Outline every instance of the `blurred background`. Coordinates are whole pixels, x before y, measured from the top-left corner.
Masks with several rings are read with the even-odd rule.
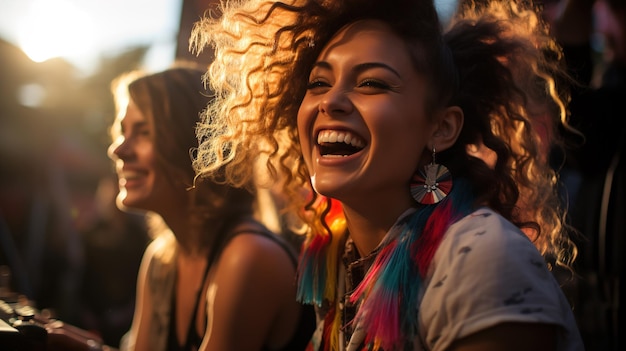
[[[179,58],[194,59],[207,64],[211,57],[191,55],[188,50],[188,39],[192,25],[215,0],[0,0],[0,298],[22,293],[35,306],[66,322],[99,333],[108,345],[117,346],[122,335],[130,326],[134,304],[136,275],[143,250],[149,240],[141,216],[119,212],[114,203],[117,192],[117,181],[106,153],[110,141],[108,129],[114,118],[114,106],[110,90],[110,81],[123,72],[138,68],[154,71],[164,69]]]

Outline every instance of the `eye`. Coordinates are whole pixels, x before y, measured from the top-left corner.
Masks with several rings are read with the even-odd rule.
[[[127,134],[125,134],[128,138],[143,139],[150,139],[152,136],[153,132],[147,123],[140,123],[134,124],[127,130]]]
[[[307,84],[307,90],[313,90],[321,88],[325,88],[330,87],[330,84],[320,79],[314,79]]]
[[[150,128],[146,127],[141,127],[136,130],[136,135],[142,137],[150,137],[152,133],[151,132]]]
[[[382,81],[374,79],[366,79],[362,81],[358,84],[359,89],[360,88],[372,88],[377,89],[388,90],[392,87],[390,85]]]

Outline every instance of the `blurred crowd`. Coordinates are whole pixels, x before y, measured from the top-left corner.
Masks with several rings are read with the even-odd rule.
[[[117,181],[106,153],[110,138],[107,129],[114,117],[114,108],[109,86],[113,77],[138,65],[146,48],[138,48],[102,62],[101,69],[89,77],[81,77],[75,68],[60,59],[39,63],[31,62],[16,46],[0,40],[0,125],[0,264],[3,276],[0,292],[25,295],[38,309],[47,309],[51,315],[86,329],[96,331],[113,344],[117,343],[130,324],[134,303],[135,280],[141,256],[148,238],[141,216],[119,212],[114,202],[117,191]]]

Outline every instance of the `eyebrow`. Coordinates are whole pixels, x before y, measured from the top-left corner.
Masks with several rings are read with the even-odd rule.
[[[122,119],[119,124],[118,122],[120,132],[123,133],[128,128],[137,129],[142,128],[148,125],[148,122],[144,120],[129,122],[126,119]]]
[[[355,66],[352,70],[357,73],[358,73],[374,68],[382,68],[388,70],[393,73],[399,78],[402,78],[400,74],[394,69],[390,66],[386,64],[378,62],[368,62],[366,63],[362,63]],[[331,66],[328,62],[324,61],[317,61],[313,66],[313,68],[320,68],[325,69],[332,70]]]

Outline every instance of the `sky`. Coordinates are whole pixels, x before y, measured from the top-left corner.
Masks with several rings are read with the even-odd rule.
[[[159,70],[168,66],[175,57],[178,28],[183,0],[0,0],[0,38],[8,41],[21,48],[33,61],[41,62],[51,58],[61,57],[72,63],[80,70],[88,74],[96,68],[101,57],[115,54],[137,45],[150,45],[144,64],[145,68],[152,70]],[[456,0],[435,0],[444,18],[454,7]]]
[[[135,46],[150,45],[144,64],[147,68],[156,70],[167,67],[174,60],[182,0],[0,0],[0,38],[10,42],[19,47],[34,61],[41,62],[54,57],[62,57],[87,74],[96,68],[101,57],[115,54]]]

